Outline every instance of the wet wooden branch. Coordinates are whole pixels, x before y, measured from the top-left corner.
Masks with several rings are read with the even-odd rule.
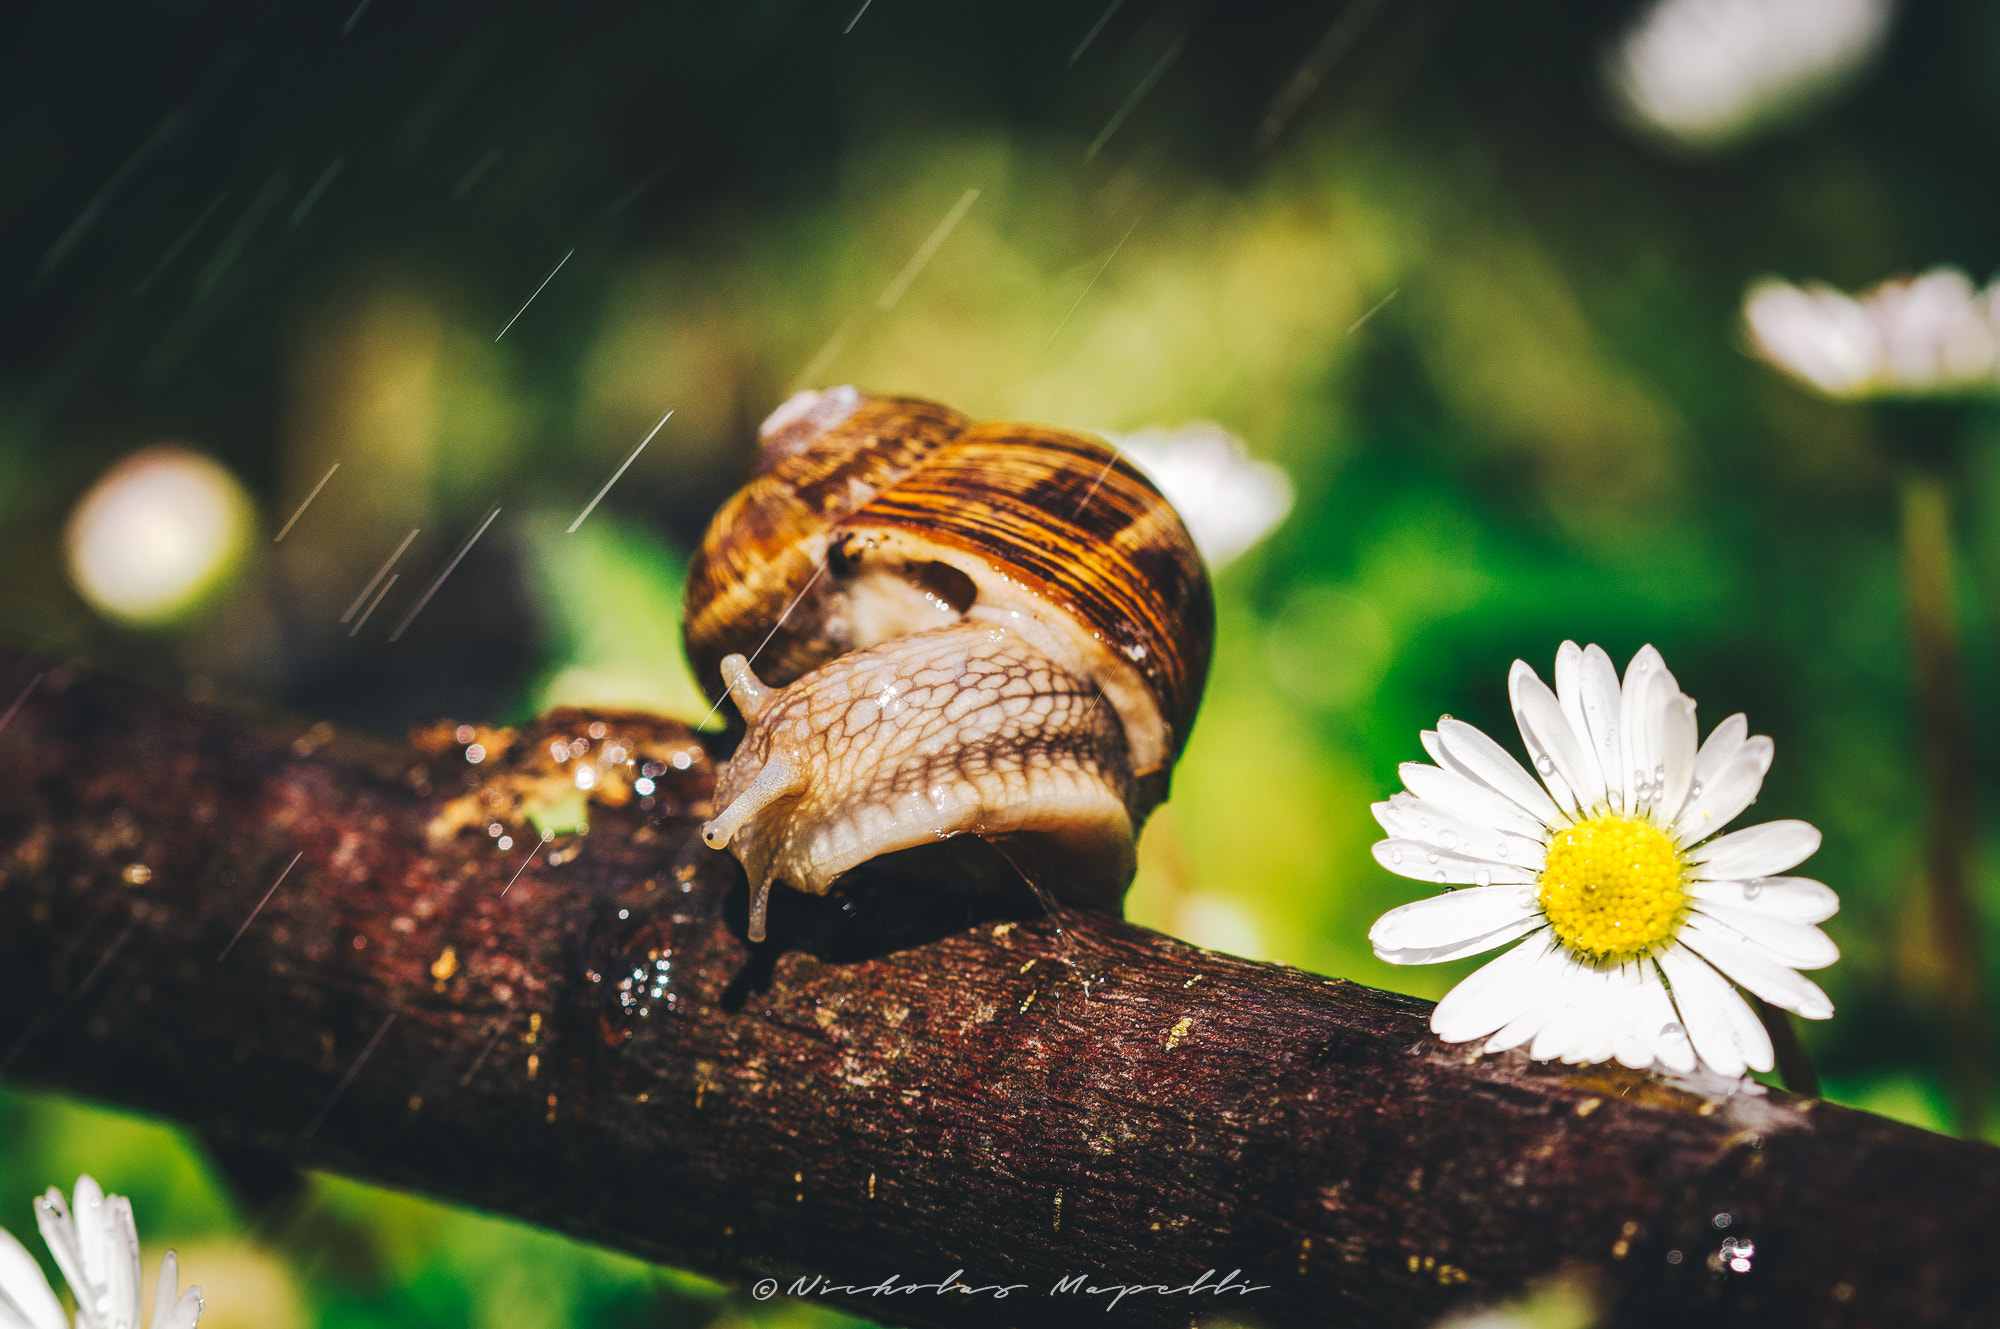
[[[1476,1061],[1428,1036],[1424,1003],[1293,970],[1226,958],[1102,917],[965,924],[965,899],[821,906],[787,895],[768,947],[745,945],[741,878],[711,858],[674,870],[712,769],[702,745],[670,721],[561,713],[518,735],[444,731],[407,750],[242,717],[65,666],[46,675],[0,734],[0,1050],[5,1075],[191,1122],[210,1140],[463,1201],[743,1284],[815,1278],[858,1289],[827,1298],[884,1322],[949,1325],[1103,1323],[1114,1283],[1201,1288],[1127,1295],[1115,1322],[1170,1326],[1216,1315],[1273,1325],[1414,1325],[1566,1268],[1598,1286],[1617,1324],[1849,1325],[1987,1324],[2000,1300],[2000,1152],[1776,1093],[1714,1100],[1618,1070],[1538,1067],[1513,1054]],[[539,842],[514,813],[573,788],[579,762],[597,778],[589,833]],[[658,768],[651,809],[601,760],[612,745]],[[0,697],[11,698],[41,666],[0,654]],[[979,1293],[864,1289],[938,1282],[955,1273]],[[556,764],[554,741],[581,740],[589,752]]]

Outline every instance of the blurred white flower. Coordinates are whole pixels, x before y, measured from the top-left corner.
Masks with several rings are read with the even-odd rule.
[[[252,506],[240,483],[213,459],[178,446],[148,448],[122,461],[99,480],[73,511],[66,531],[70,578],[84,598],[106,616],[137,625],[154,625],[170,621],[195,606],[234,570],[243,553],[251,523]]]
[[[1608,53],[1605,68],[1610,90],[1623,111],[1639,126],[1690,147],[1717,148],[1745,139],[1834,95],[1872,62],[1884,46],[1894,7],[1892,0],[1658,0]]]
[[[78,1303],[73,1329],[141,1329],[139,1246],[130,1203],[124,1196],[105,1195],[91,1177],[83,1175],[75,1186],[73,1211],[55,1187],[35,1202],[40,1231]],[[72,1329],[37,1263],[11,1234],[0,1228],[0,1329]],[[170,1250],[162,1261],[149,1329],[195,1329],[203,1308],[198,1286],[179,1292],[177,1258]]]
[[[1994,317],[2000,289],[1977,290],[1962,271],[1942,266],[1917,277],[1886,282],[1855,298],[1818,282],[1799,287],[1773,278],[1754,283],[1745,297],[1744,319],[1752,341],[1761,358],[1829,395],[1843,398],[1964,394],[2000,387],[1995,371],[2000,359],[2000,326]]]
[[[1374,846],[1376,860],[1392,872],[1445,887],[1444,893],[1390,910],[1369,931],[1377,956],[1394,964],[1439,964],[1525,940],[1454,987],[1434,1010],[1430,1027],[1446,1043],[1484,1038],[1487,1052],[1525,1046],[1532,1058],[1692,1072],[1700,1068],[1732,1080],[1775,1063],[1769,1034],[1732,984],[1808,1019],[1829,1019],[1834,1009],[1823,991],[1797,971],[1831,965],[1839,950],[1816,925],[1838,911],[1836,893],[1817,881],[1781,875],[1817,850],[1821,834],[1804,821],[1768,822],[1710,839],[1754,802],[1774,752],[1769,737],[1751,737],[1741,714],[1723,721],[1697,749],[1695,709],[1651,645],[1636,653],[1622,681],[1604,650],[1564,642],[1557,655],[1554,691],[1518,660],[1508,680],[1513,712],[1540,782],[1484,732],[1447,716],[1421,738],[1437,765],[1407,763],[1400,769],[1408,790],[1373,808],[1389,837]]]
[[[1178,512],[1211,569],[1218,569],[1252,547],[1282,521],[1293,503],[1290,479],[1274,464],[1252,459],[1242,441],[1217,424],[1197,421],[1175,429],[1147,428],[1111,441],[1151,479]]]

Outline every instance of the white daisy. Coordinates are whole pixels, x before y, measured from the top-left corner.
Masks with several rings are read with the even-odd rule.
[[[1780,875],[1817,851],[1821,835],[1805,821],[1773,821],[1709,839],[1753,802],[1774,752],[1769,737],[1751,737],[1740,713],[1717,726],[1697,751],[1695,710],[1651,645],[1635,654],[1622,683],[1605,651],[1565,641],[1558,654],[1553,692],[1520,660],[1509,677],[1513,710],[1540,784],[1486,733],[1447,716],[1421,739],[1437,764],[1406,763],[1400,770],[1408,790],[1373,808],[1390,838],[1374,845],[1375,858],[1394,873],[1448,887],[1447,893],[1392,909],[1369,932],[1377,956],[1397,964],[1442,963],[1525,940],[1457,985],[1434,1010],[1431,1029],[1448,1043],[1486,1038],[1486,1052],[1526,1046],[1530,1057],[1694,1072],[1697,1062],[1727,1078],[1773,1067],[1773,1047],[1760,1021],[1732,984],[1808,1019],[1830,1018],[1833,1007],[1821,989],[1796,971],[1833,964],[1838,948],[1815,924],[1838,911],[1836,893],[1817,881]]]
[[[1108,435],[1123,454],[1151,479],[1180,515],[1196,545],[1212,569],[1219,569],[1253,546],[1280,523],[1293,505],[1293,488],[1287,475],[1279,466],[1252,458],[1244,442],[1217,424],[1196,421],[1175,429],[1145,428],[1123,437]]]
[[[1991,392],[1999,385],[2000,351],[2000,285],[1977,289],[1965,272],[1942,266],[1914,278],[1886,281],[1854,297],[1818,282],[1799,287],[1770,277],[1753,284],[1745,298],[1743,320],[1758,356],[1827,395],[1840,399],[1966,395]]]
[[[35,1202],[40,1231],[78,1304],[73,1329],[139,1329],[141,1324],[140,1253],[130,1202],[123,1196],[104,1194],[92,1178],[84,1174],[75,1186],[73,1211],[55,1187]],[[9,1232],[0,1228],[0,1329],[72,1329],[57,1299],[32,1256]],[[149,1329],[194,1329],[204,1308],[198,1286],[179,1292],[176,1255],[169,1250],[162,1261]]]

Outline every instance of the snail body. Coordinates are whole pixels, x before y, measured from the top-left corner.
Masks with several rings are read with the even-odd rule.
[[[719,512],[689,570],[685,623],[688,653],[704,686],[733,698],[747,730],[716,785],[717,816],[702,829],[707,844],[734,852],[751,880],[751,939],[762,940],[771,884],[823,895],[855,867],[970,834],[998,846],[1015,867],[1072,903],[1115,910],[1133,874],[1135,833],[1160,801],[1195,714],[1212,647],[1214,611],[1205,568],[1177,515],[1146,479],[1099,439],[1046,426],[974,422],[936,403],[838,388],[796,395],[764,423],[755,475]]]

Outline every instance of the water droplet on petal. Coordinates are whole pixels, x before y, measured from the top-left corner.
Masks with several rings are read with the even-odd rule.
[[[1745,900],[1755,900],[1760,896],[1763,888],[1763,878],[1744,883],[1743,893]]]
[[[1699,782],[1695,782],[1690,789],[1690,799],[1699,799],[1702,795],[1703,791],[1703,787]]]
[[[1537,770],[1544,776],[1552,774],[1555,768],[1551,758],[1545,754],[1538,757],[1536,761]]]
[[[1656,785],[1664,785],[1665,779],[1665,769],[1663,763],[1655,766],[1653,780]]]
[[[1685,1038],[1685,1030],[1679,1022],[1667,1022],[1661,1029],[1660,1036],[1664,1038],[1676,1039]]]
[[[1440,856],[1437,852],[1433,851],[1427,855],[1427,861],[1431,864],[1436,865],[1440,860]]]
[[[1458,842],[1458,838],[1454,831],[1447,830],[1442,833],[1441,842],[1444,848],[1448,849],[1456,849]]]
[[[1506,842],[1502,841],[1496,846],[1495,853],[1497,857],[1504,860],[1510,855],[1510,847]]]
[[[1490,885],[1492,880],[1491,873],[1485,869],[1481,869],[1475,873],[1475,883],[1482,887]]]
[[[1434,881],[1439,884],[1444,884],[1446,880],[1446,875],[1443,871],[1439,871],[1434,874]]]
[[[1392,851],[1390,855],[1391,864],[1400,864],[1403,860],[1403,855],[1401,851]]]
[[[1622,812],[1624,801],[1622,790],[1612,789],[1609,793],[1609,800],[1614,810]]]

